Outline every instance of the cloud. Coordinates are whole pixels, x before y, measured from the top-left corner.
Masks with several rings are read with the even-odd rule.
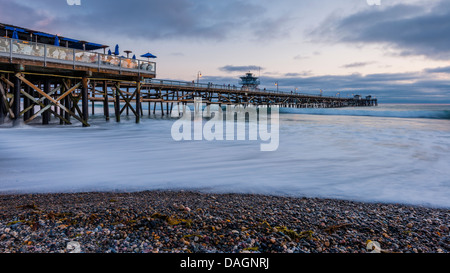
[[[432,59],[446,60],[450,59],[450,17],[450,5],[449,1],[442,0],[431,6],[429,2],[424,2],[420,5],[406,5],[404,4],[392,6],[386,5],[382,8],[374,8],[372,7],[345,17],[333,15],[323,22],[322,25],[310,33],[314,37],[324,40],[337,42],[359,44],[386,44],[398,50],[402,56],[415,55],[422,55]]]
[[[435,71],[450,71],[450,67],[446,68],[427,69],[422,71],[398,73],[380,73],[364,75],[357,73],[346,75],[330,75],[312,76],[306,72],[304,73],[287,73],[282,76],[270,76],[266,73],[261,78],[261,88],[265,88],[268,90],[274,90],[273,82],[278,82],[280,91],[289,91],[297,89],[300,92],[310,94],[318,94],[322,89],[324,95],[334,95],[338,92],[343,96],[349,96],[353,94],[370,95],[376,96],[381,103],[450,103],[450,81],[435,76]],[[209,77],[208,81],[229,84],[238,84],[238,78],[214,76],[216,77]]]
[[[286,78],[278,79],[281,88],[285,88],[290,89],[298,87],[301,92],[317,93],[320,89],[324,90],[324,94],[333,94],[337,92],[341,92],[341,94],[348,94],[357,93],[365,95],[369,94],[374,95],[384,102],[417,102],[450,103],[450,82],[447,80],[437,79],[431,74],[421,70],[420,72],[371,74],[367,75],[356,74],[346,75],[329,75],[309,77]]]
[[[276,39],[286,38],[290,36],[290,30],[293,28],[289,25],[296,20],[290,17],[281,16],[274,18],[267,18],[263,20],[259,20],[253,24],[252,31],[256,41],[259,42],[263,41],[265,42]]]
[[[426,69],[426,72],[431,73],[450,73],[450,66],[446,66],[448,67],[440,67],[436,68]]]
[[[312,71],[310,69],[309,71],[305,71],[300,73],[294,72],[295,73],[290,72],[292,73],[285,73],[284,76],[287,77],[299,77],[308,76],[312,75]]]
[[[46,10],[35,9],[27,5],[23,5],[17,1],[4,0],[0,0],[0,7],[1,5],[0,14],[1,22],[3,23],[21,26],[31,28],[31,29],[35,28],[44,27],[50,24],[50,22],[55,18],[49,14],[44,11]]]
[[[264,70],[264,68],[255,65],[241,66],[240,66],[227,65],[219,68],[221,71],[228,72],[246,72],[254,70]]]
[[[270,27],[271,31],[279,31],[283,24],[282,20],[274,19],[267,16],[271,15],[262,4],[257,1],[243,1],[235,0],[219,1],[197,0],[126,0],[108,0],[82,1],[80,6],[68,6],[66,0],[0,0],[0,18],[8,23],[63,35],[73,35],[81,39],[91,39],[99,35],[126,38],[153,40],[158,39],[175,39],[214,40],[218,41],[241,35],[241,30],[246,29],[245,35],[253,34],[253,38],[260,38],[264,26]]]
[[[181,52],[174,52],[170,54],[172,56],[176,56],[180,57],[185,56],[185,54]]]
[[[346,68],[355,68],[362,67],[375,63],[373,62],[354,62],[356,63],[352,63],[341,66],[341,67]]]
[[[292,58],[295,60],[301,60],[311,58],[308,56],[304,56],[299,54],[295,56]]]

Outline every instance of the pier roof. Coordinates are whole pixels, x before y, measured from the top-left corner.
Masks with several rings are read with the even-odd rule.
[[[69,48],[78,49],[82,49],[90,51],[109,47],[110,46],[100,44],[71,38],[48,33],[34,30],[30,29],[2,23],[0,23],[0,36],[5,37],[12,38],[13,32],[16,31],[20,40],[29,41],[45,44],[53,45],[56,37],[61,41],[61,46],[65,46]]]

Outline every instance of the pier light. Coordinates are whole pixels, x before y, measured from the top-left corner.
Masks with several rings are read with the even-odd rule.
[[[202,76],[201,71],[198,71],[197,76],[197,84],[199,84],[199,78],[203,77]]]

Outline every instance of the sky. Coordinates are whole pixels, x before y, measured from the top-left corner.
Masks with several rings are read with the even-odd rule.
[[[67,37],[108,45],[112,48],[118,43],[121,51],[131,49],[136,56],[149,52],[157,56],[157,78],[189,81],[196,80],[200,71],[202,76],[199,82],[238,85],[239,77],[250,71],[260,77],[261,88],[276,89],[275,82],[280,90],[319,94],[321,89],[325,95],[351,96],[355,94],[372,95],[387,103],[450,103],[450,1],[444,0],[262,0],[103,0],[80,0],[80,5],[68,5],[78,0],[0,0],[0,22],[52,33]]]

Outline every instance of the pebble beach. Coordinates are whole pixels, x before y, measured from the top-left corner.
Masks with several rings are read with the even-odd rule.
[[[184,191],[144,191],[140,192],[104,192],[0,195],[0,253],[65,253],[70,252],[93,253],[364,253],[368,252],[405,253],[450,253],[450,210],[446,209],[379,203],[364,203],[335,199],[301,198],[247,194],[220,194]]]

